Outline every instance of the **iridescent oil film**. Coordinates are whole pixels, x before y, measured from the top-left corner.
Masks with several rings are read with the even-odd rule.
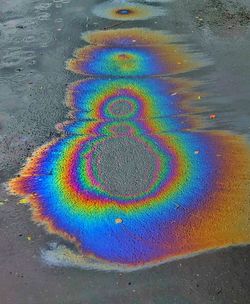
[[[58,235],[76,245],[74,250],[61,245],[41,253],[48,264],[80,267],[89,269],[131,271],[160,264],[165,262],[216,249],[249,243],[250,239],[249,210],[249,147],[244,137],[225,131],[205,130],[204,122],[199,115],[199,107],[194,105],[205,93],[199,91],[200,83],[188,77],[188,73],[208,66],[211,62],[200,53],[190,51],[181,38],[168,32],[148,29],[144,27],[133,27],[126,23],[126,28],[84,32],[81,38],[89,44],[76,50],[72,58],[66,61],[66,68],[80,78],[66,87],[65,102],[69,111],[67,119],[55,126],[62,135],[38,148],[27,161],[16,177],[9,181],[9,188],[12,193],[18,195],[30,204],[34,221],[43,225],[48,232]],[[163,7],[130,2],[109,1],[96,5],[92,13],[101,18],[124,21],[141,20],[165,15]]]

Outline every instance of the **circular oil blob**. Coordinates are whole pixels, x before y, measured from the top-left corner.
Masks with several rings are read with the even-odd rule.
[[[131,2],[125,5],[120,1],[108,1],[104,3],[95,6],[92,12],[99,17],[114,20],[126,21],[137,20],[142,20],[156,17],[164,15],[165,13],[163,9],[159,7],[142,4],[135,3]]]
[[[133,13],[133,11],[129,9],[120,9],[119,10],[118,9],[116,13],[118,14],[125,15],[127,15]]]
[[[113,117],[124,117],[131,116],[132,113],[133,115],[136,109],[132,106],[134,106],[131,102],[124,100],[116,100],[108,105],[108,111],[111,115]]]

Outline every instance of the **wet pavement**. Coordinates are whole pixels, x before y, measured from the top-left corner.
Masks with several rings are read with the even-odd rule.
[[[141,26],[157,30],[163,29],[185,41],[186,48],[201,55],[207,64],[201,69],[188,72],[188,78],[201,83],[198,91],[201,97],[198,113],[190,113],[190,117],[195,116],[202,121],[202,131],[225,130],[244,136],[249,139],[249,91],[248,86],[250,66],[248,51],[250,46],[250,4],[246,1],[184,1],[178,0],[155,5],[166,10],[166,14],[149,20],[120,22],[98,17],[91,13],[91,9],[102,1],[50,1],[42,3],[38,1],[6,1],[0,3],[0,45],[1,49],[0,68],[1,103],[0,122],[1,153],[0,157],[1,191],[0,219],[1,239],[0,259],[1,271],[1,293],[2,303],[59,303],[161,303],[240,303],[244,304],[249,302],[249,245],[230,248],[168,263],[149,269],[130,273],[116,272],[118,273],[49,266],[41,260],[41,251],[50,250],[53,244],[71,246],[68,242],[53,234],[47,234],[43,228],[31,222],[31,213],[27,204],[20,204],[15,196],[10,196],[5,190],[6,182],[16,174],[33,150],[52,139],[59,138],[62,134],[54,126],[65,121],[68,111],[64,102],[66,86],[80,77],[65,69],[65,61],[72,57],[73,50],[87,44],[79,38],[83,31],[123,28]],[[149,155],[144,155],[142,147],[131,145],[123,139],[119,144],[119,150],[111,142],[108,149],[103,145],[96,153],[96,159],[108,159],[107,151],[118,157],[124,149],[136,151],[134,160],[138,165],[137,170],[132,175],[126,158],[122,159],[120,171],[109,171],[110,166],[108,161],[102,161],[103,178],[109,192],[123,194],[133,193],[150,182],[147,177],[153,169],[149,166],[146,173],[142,162],[153,163]],[[123,180],[122,172],[130,176],[129,183],[123,182],[113,189],[117,180]],[[136,179],[137,174],[145,175],[144,184]]]

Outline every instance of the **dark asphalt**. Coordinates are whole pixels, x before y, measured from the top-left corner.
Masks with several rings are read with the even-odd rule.
[[[65,60],[70,58],[74,49],[83,45],[79,38],[82,31],[116,26],[116,21],[101,19],[90,14],[90,7],[102,1],[70,0],[48,0],[44,2],[32,0],[3,0],[0,4],[0,189],[0,304],[94,304],[98,303],[165,304],[229,304],[233,303],[244,304],[250,303],[250,272],[249,261],[250,247],[231,248],[165,264],[151,269],[129,273],[100,272],[69,268],[49,267],[41,261],[41,250],[47,248],[51,242],[71,246],[56,236],[47,234],[44,229],[32,223],[28,205],[18,204],[17,198],[8,195],[5,189],[5,182],[15,174],[34,149],[52,138],[59,136],[54,127],[56,123],[64,121],[68,111],[63,104],[66,85],[79,78],[65,70]],[[144,26],[156,29],[166,28],[174,34],[184,35],[193,48],[207,56],[212,64],[202,70],[190,73],[190,79],[202,81],[201,91],[208,93],[201,106],[201,117],[205,123],[205,129],[219,129],[228,130],[249,137],[250,132],[249,115],[250,111],[249,100],[250,95],[249,88],[250,64],[249,56],[250,42],[250,2],[246,0],[231,1],[221,0],[176,0],[170,3],[166,3],[167,15],[144,22]],[[130,175],[131,184],[127,188],[119,187],[115,190],[124,194],[144,185],[136,184]],[[124,168],[130,172],[125,158],[120,172],[110,172],[105,178],[114,179]],[[139,155],[143,152],[138,148],[138,157],[133,160],[138,163],[139,174],[144,174]],[[219,117],[211,123],[208,118],[207,107]],[[137,26],[139,22],[129,22],[118,27]]]

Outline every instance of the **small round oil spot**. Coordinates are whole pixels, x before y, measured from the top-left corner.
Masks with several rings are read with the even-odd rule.
[[[126,9],[120,9],[116,11],[118,13],[116,14],[124,15],[128,15],[132,13],[132,10]]]

